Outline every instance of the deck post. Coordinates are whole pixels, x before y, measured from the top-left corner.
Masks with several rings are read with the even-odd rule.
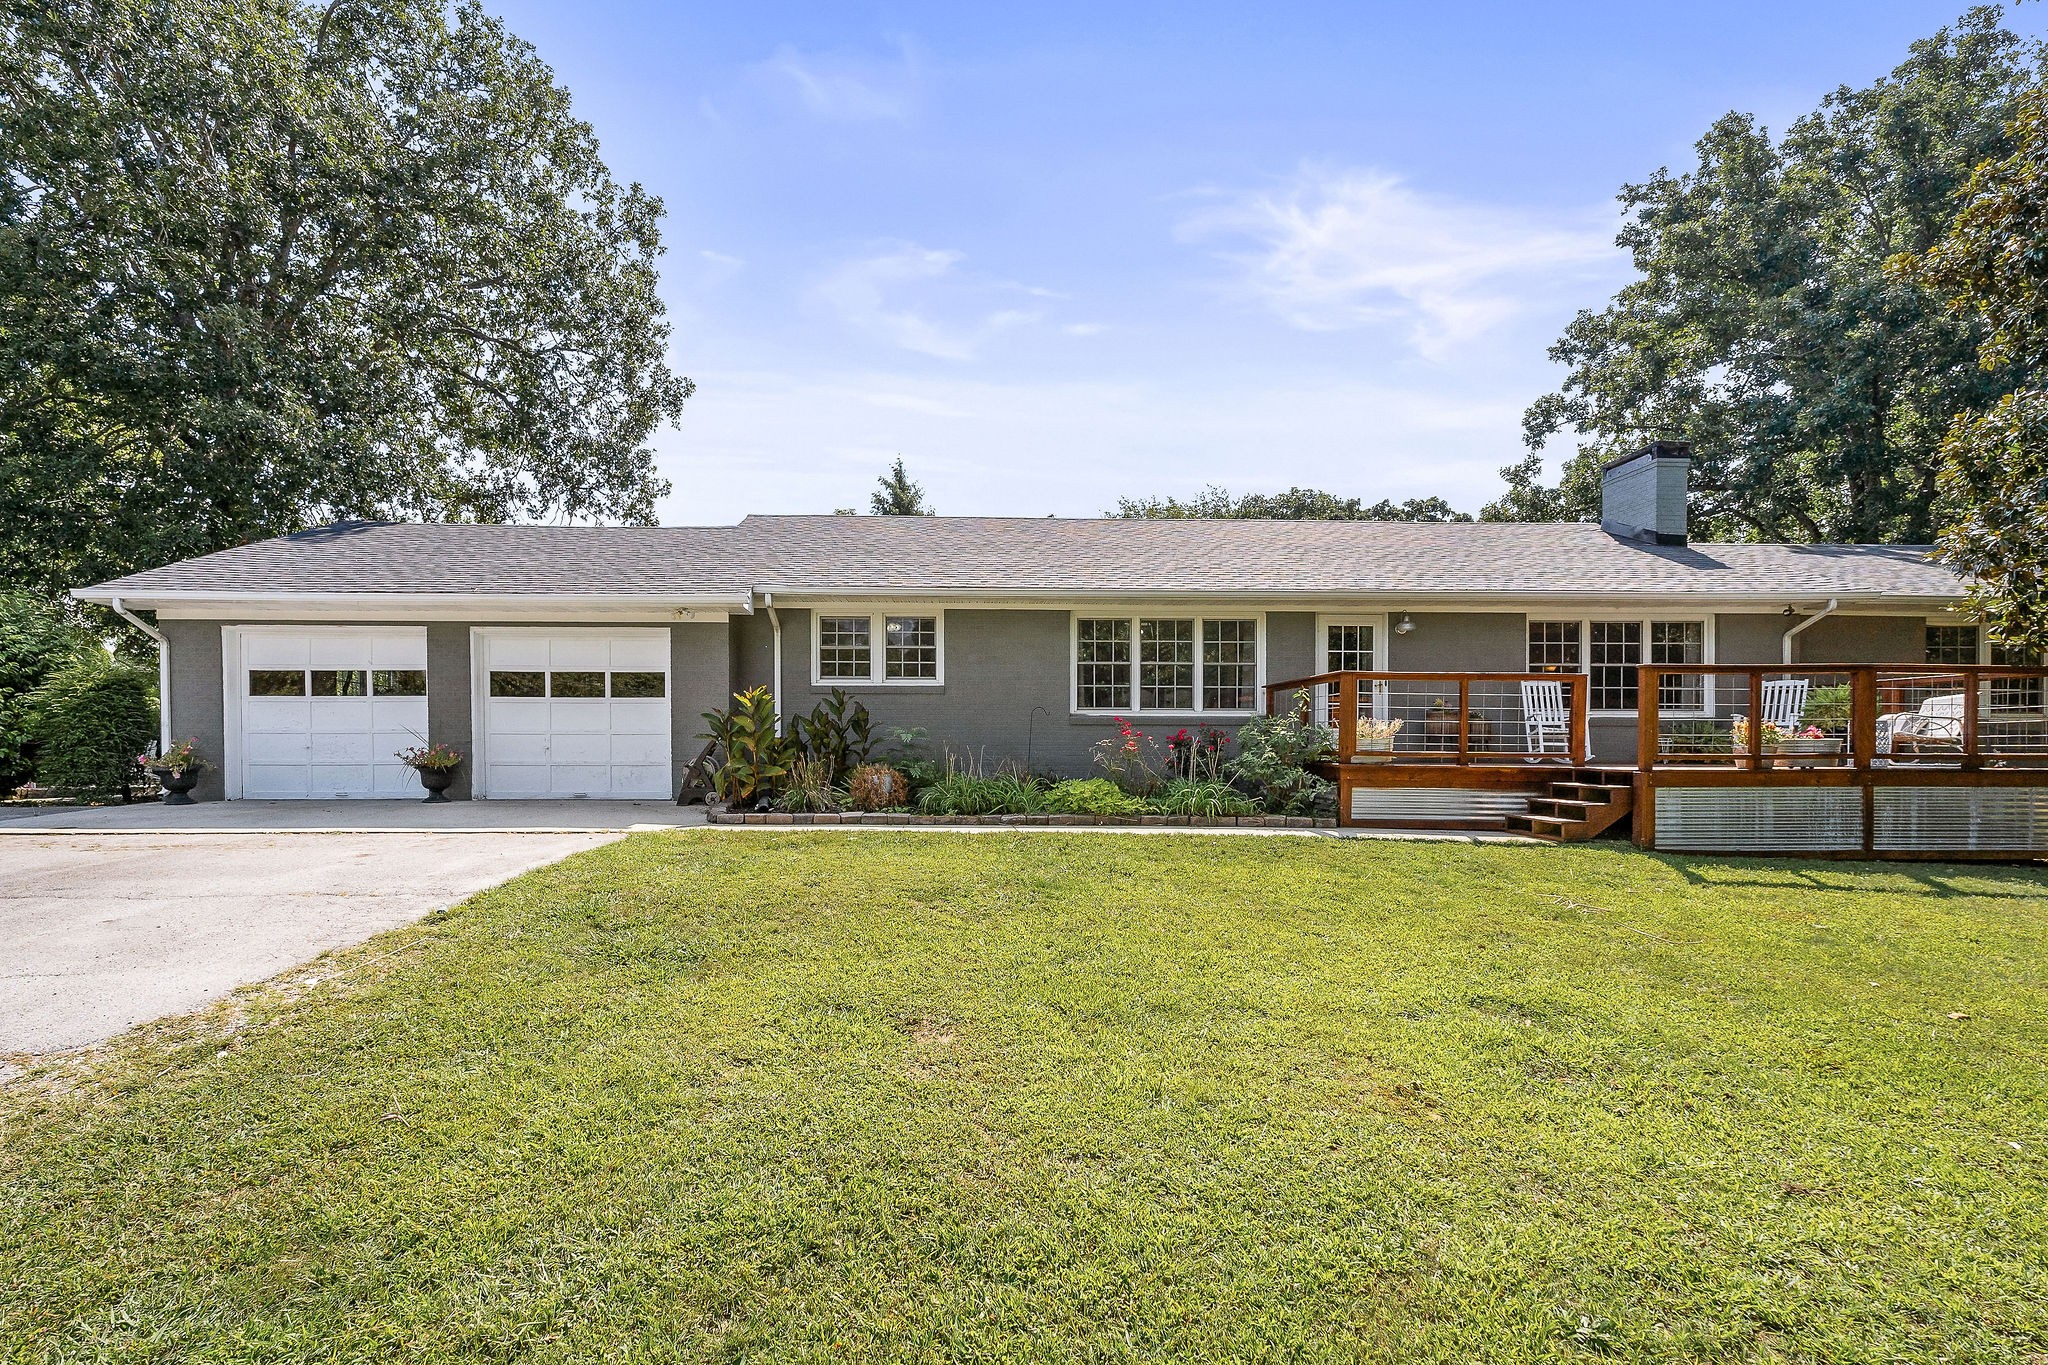
[[[1979,744],[1980,676],[1971,672],[1963,677],[1963,707],[1960,766],[1965,769],[1980,769],[1983,762]]]
[[[1657,667],[1644,666],[1639,669],[1638,694],[1637,769],[1646,772],[1655,767],[1660,747],[1660,722],[1659,711],[1662,672]],[[1574,706],[1574,721],[1581,721],[1579,707]]]
[[[1461,766],[1469,766],[1470,730],[1470,679],[1469,675],[1458,678],[1458,729],[1457,764]]]
[[[1349,763],[1357,751],[1357,722],[1359,711],[1359,690],[1362,680],[1356,673],[1345,673],[1339,675],[1333,690],[1338,711],[1337,718],[1338,757],[1340,763]]]
[[[1876,749],[1875,725],[1878,707],[1878,696],[1875,669],[1859,668],[1851,674],[1851,702],[1850,736],[1853,766],[1859,770],[1869,770],[1874,764]]]
[[[1590,764],[1591,760],[1588,687],[1589,676],[1566,679],[1566,689],[1569,700],[1569,723],[1573,734],[1570,743],[1572,762],[1576,765]]]
[[[1748,675],[1749,741],[1746,765],[1751,772],[1765,769],[1764,704],[1764,669],[1752,668]]]

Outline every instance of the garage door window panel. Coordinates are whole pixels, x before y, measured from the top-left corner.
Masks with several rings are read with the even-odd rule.
[[[546,696],[546,676],[544,672],[520,670],[492,670],[489,676],[489,694],[495,698],[540,698]]]
[[[375,697],[425,697],[427,693],[427,675],[424,669],[384,669],[373,671],[371,675],[371,690]]]
[[[248,673],[248,695],[252,697],[303,697],[307,695],[307,679],[304,670],[284,670],[254,669]]]
[[[558,671],[550,674],[549,682],[550,694],[553,698],[574,699],[603,699],[606,694],[606,674],[598,671]]]
[[[317,669],[310,672],[312,696],[324,698],[358,698],[368,695],[367,671],[359,669],[336,670],[330,669]]]
[[[611,673],[611,696],[617,699],[660,699],[666,696],[665,675],[659,672],[639,671]]]

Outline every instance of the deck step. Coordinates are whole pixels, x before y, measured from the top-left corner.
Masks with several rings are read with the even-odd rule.
[[[1528,813],[1506,816],[1507,828],[1544,840],[1556,842],[1584,842],[1596,837],[1630,814],[1633,808],[1633,786],[1597,780],[1607,774],[1584,772],[1549,783],[1546,795],[1530,798]]]
[[[1595,804],[1605,803],[1616,799],[1617,794],[1629,791],[1629,787],[1579,782],[1554,782],[1549,785],[1550,794],[1559,799],[1573,799]]]

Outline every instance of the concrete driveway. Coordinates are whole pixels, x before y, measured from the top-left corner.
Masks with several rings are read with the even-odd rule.
[[[93,1044],[144,1021],[193,1010],[247,983],[268,978],[318,955],[410,922],[520,873],[621,837],[636,825],[701,822],[702,811],[621,803],[358,803],[226,803],[180,808],[149,806],[66,812],[0,822],[0,1081],[27,1056]],[[445,817],[422,829],[419,811]]]

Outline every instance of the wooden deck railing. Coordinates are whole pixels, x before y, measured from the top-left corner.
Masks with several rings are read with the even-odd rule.
[[[1644,666],[1639,671],[1637,764],[1640,771],[1706,766],[1748,771],[1919,766],[1958,769],[2048,766],[2048,669],[1969,665],[1842,665],[1746,666],[1707,664]]]
[[[1297,704],[1296,695],[1305,691],[1317,713],[1336,733],[1339,763],[1410,763],[1470,767],[1519,766],[1539,762],[1578,764],[1588,760],[1587,691],[1584,675],[1550,673],[1338,671],[1269,684],[1264,688],[1267,714],[1276,714]],[[1566,704],[1566,733],[1539,740],[1529,728],[1523,683],[1562,683]],[[1360,744],[1360,719],[1402,723],[1389,748]]]

